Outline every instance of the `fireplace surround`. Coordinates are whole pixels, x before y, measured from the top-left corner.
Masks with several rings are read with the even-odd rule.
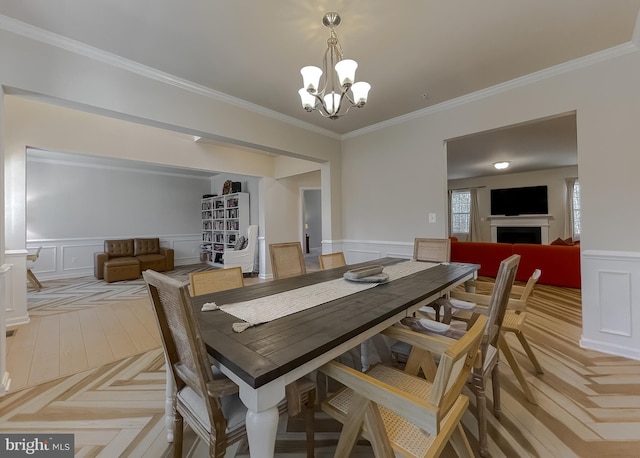
[[[493,215],[489,217],[491,229],[491,241],[496,242],[503,241],[507,243],[528,243],[549,244],[549,222],[553,217],[550,215],[525,215],[513,216]],[[499,231],[502,236],[500,241],[498,235]]]

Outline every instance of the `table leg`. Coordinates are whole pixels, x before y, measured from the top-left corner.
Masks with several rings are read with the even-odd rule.
[[[246,416],[246,427],[249,445],[250,455],[253,458],[273,458],[274,454],[279,416],[279,412],[277,407],[272,407],[268,409],[258,412],[248,410]]]

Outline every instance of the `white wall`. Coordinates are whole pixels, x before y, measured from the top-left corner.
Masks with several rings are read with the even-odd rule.
[[[202,195],[210,192],[212,182],[209,178],[91,165],[27,158],[27,247],[32,249],[43,246],[40,257],[33,270],[40,279],[87,275],[93,274],[93,253],[103,251],[103,240],[136,237],[159,237],[163,246],[174,248],[176,265],[198,262],[199,247],[201,240],[200,199]]]
[[[590,278],[589,282],[583,281],[583,346],[640,358],[640,321],[634,318],[640,315],[640,292],[630,286],[636,284],[637,266],[629,269],[630,263],[638,263],[640,216],[629,208],[635,208],[638,197],[637,172],[640,168],[638,120],[640,116],[640,52],[632,44],[534,75],[428,110],[395,120],[385,125],[350,134],[343,142],[343,225],[346,250],[351,240],[366,244],[370,253],[385,252],[390,242],[406,250],[414,236],[446,236],[446,155],[444,144],[449,139],[546,117],[575,111],[577,119],[578,164],[581,189],[581,246],[583,258],[583,279]],[[631,330],[613,327],[602,319],[613,310],[623,316],[612,323],[634,323]],[[622,299],[626,302],[622,305],[606,292],[617,286],[633,292]],[[614,277],[603,274],[613,270],[612,264],[626,275]],[[426,215],[431,212],[437,213],[437,222],[429,225]]]
[[[491,214],[490,201],[490,189],[547,185],[549,214],[553,216],[549,223],[549,240],[552,241],[559,237],[564,238],[564,224],[565,216],[564,211],[566,195],[565,177],[578,177],[578,167],[563,167],[536,172],[514,173],[468,179],[450,180],[448,184],[449,189],[455,189],[475,187],[479,187],[478,192],[479,213],[481,217],[482,241],[491,241],[491,235],[490,220],[486,218]]]

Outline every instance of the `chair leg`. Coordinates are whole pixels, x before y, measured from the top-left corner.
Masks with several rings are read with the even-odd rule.
[[[476,397],[476,405],[478,425],[478,434],[480,453],[482,457],[488,456],[487,419],[486,405],[485,384],[485,380],[482,372],[482,368],[473,368],[473,380]]]
[[[493,412],[496,419],[500,419],[501,413],[501,397],[500,386],[499,361],[494,366],[492,370],[491,377],[492,381],[493,401]]]
[[[527,399],[531,404],[538,405],[538,403],[515,358],[510,348],[503,335],[501,334],[499,337],[499,347],[502,351],[507,361],[515,375],[520,384]]]
[[[515,333],[523,348],[534,366],[535,370],[537,374],[545,374],[538,360],[532,350],[526,338],[520,330]]]
[[[463,428],[461,423],[459,423],[453,432],[451,437],[450,442],[456,453],[459,457],[466,457],[470,458],[474,456],[474,454]]]
[[[315,432],[315,428],[314,423],[315,419],[314,415],[315,411],[315,392],[311,390],[308,394],[308,398],[305,404],[304,414],[305,418],[306,444],[307,454],[307,458],[314,458],[315,448],[314,438]]]
[[[28,279],[35,289],[39,291],[42,287],[42,285],[34,274],[31,270],[32,269],[27,269],[27,277]]]
[[[358,438],[364,421],[364,416],[370,403],[370,401],[359,395],[354,393],[350,408],[344,421],[342,428],[334,454],[334,458],[349,458]]]
[[[174,413],[174,439],[173,443],[174,449],[174,458],[182,458],[183,438],[183,419],[180,413],[176,410]]]

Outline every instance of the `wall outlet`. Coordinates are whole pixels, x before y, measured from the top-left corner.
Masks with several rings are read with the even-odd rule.
[[[436,214],[434,213],[429,213],[428,217],[429,223],[436,223]]]

